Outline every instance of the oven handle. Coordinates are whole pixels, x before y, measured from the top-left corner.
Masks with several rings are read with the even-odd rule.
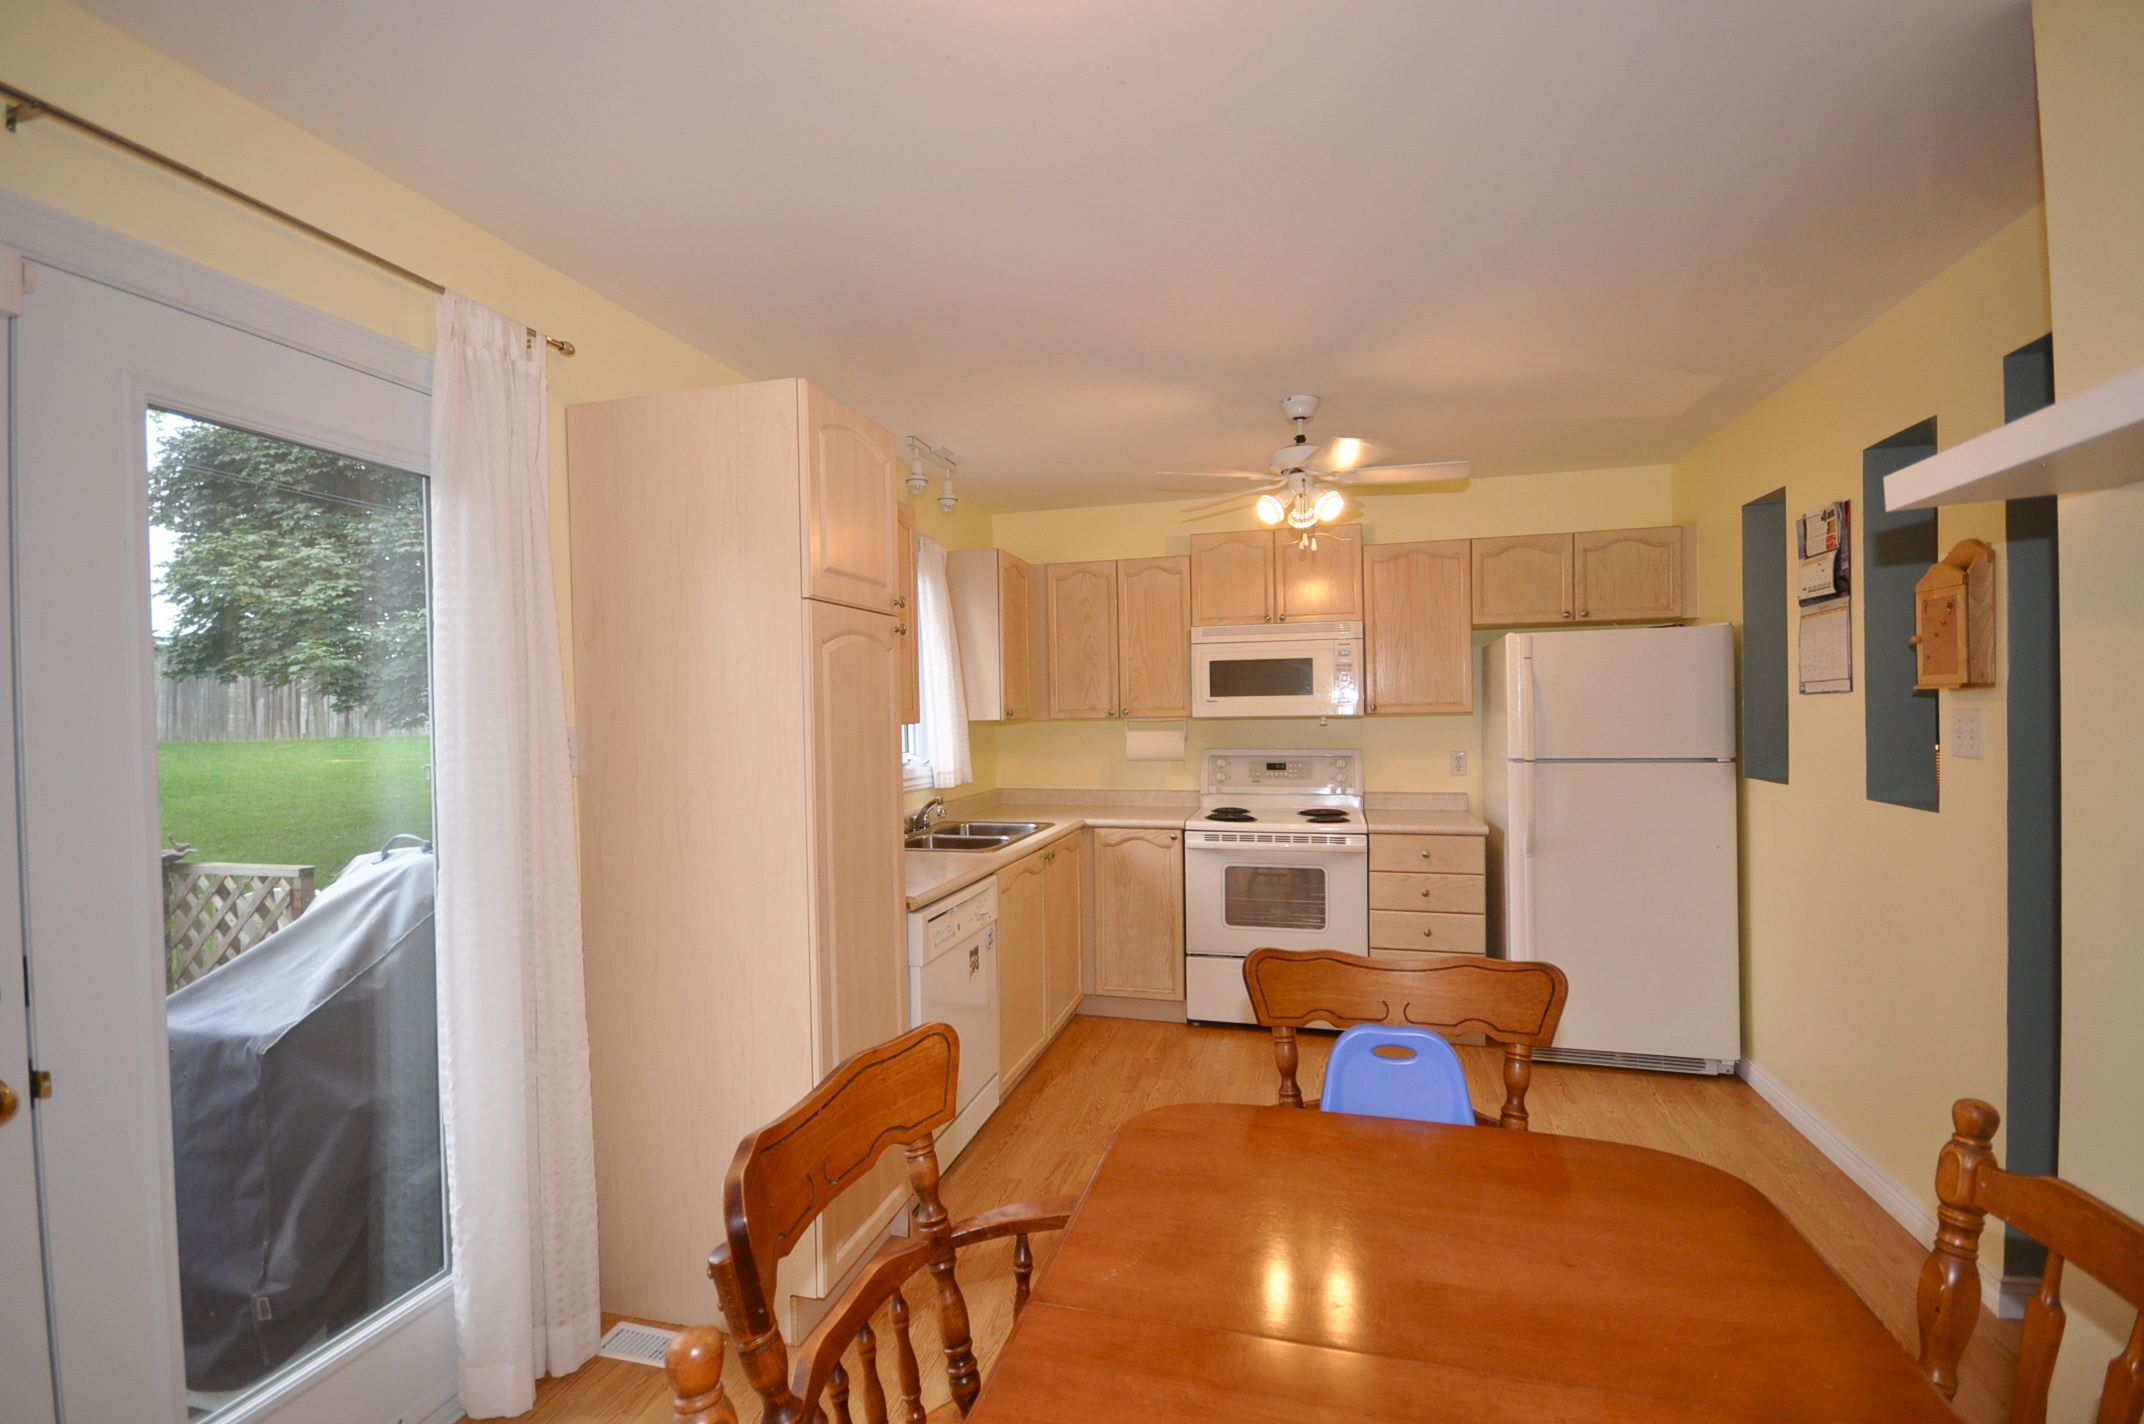
[[[1220,844],[1205,844],[1187,839],[1185,851],[1213,855],[1225,855],[1239,860],[1260,857],[1272,859],[1300,859],[1307,856],[1346,856],[1367,857],[1368,845],[1342,846],[1310,844],[1297,845],[1224,843]]]

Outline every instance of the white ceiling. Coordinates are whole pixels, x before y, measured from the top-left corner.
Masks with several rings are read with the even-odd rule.
[[[1260,0],[940,0],[936,3],[517,0],[83,0],[95,12],[755,376],[808,375],[884,423],[954,449],[969,493],[1000,510],[1163,496],[1156,468],[1261,463],[1286,432],[1274,400],[1295,389],[1324,394],[1323,433],[1375,437],[1393,458],[1472,458],[1480,475],[1653,463],[1677,455],[2027,208],[2040,192],[2027,0],[1426,0],[1315,4]]]

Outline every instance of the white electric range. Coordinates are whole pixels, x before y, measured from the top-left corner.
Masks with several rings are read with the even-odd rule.
[[[1255,1022],[1243,979],[1243,960],[1256,948],[1368,950],[1368,835],[1363,816],[1361,755],[1355,751],[1249,750],[1210,750],[1203,755],[1200,809],[1184,825],[1186,1017],[1196,1022],[1249,1024]]]

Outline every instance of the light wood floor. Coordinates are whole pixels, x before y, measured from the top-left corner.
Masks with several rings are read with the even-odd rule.
[[[1742,1082],[1544,1063],[1538,1067],[1528,1101],[1534,1129],[1638,1144],[1700,1159],[1745,1178],[1773,1200],[1910,1352],[1915,1338],[1913,1288],[1928,1243],[1916,1241]],[[1151,1106],[1196,1101],[1271,1103],[1276,1083],[1268,1034],[1078,1016],[944,1177],[943,1198],[955,1218],[1003,1203],[1082,1189],[1119,1124]],[[529,1420],[547,1424],[669,1424],[669,1399],[661,1371],[600,1358],[569,1378],[544,1381]],[[2016,1329],[1985,1314],[1965,1363],[1956,1410],[1962,1419],[1996,1424],[2005,1417],[2015,1365]],[[961,1274],[985,1381],[1010,1324],[1010,1244],[997,1243],[962,1256]],[[1492,1049],[1462,1048],[1477,1105],[1500,1103],[1499,1059]],[[945,1394],[942,1373],[929,1377],[936,1350],[931,1313],[919,1303],[915,1344],[939,1401]],[[731,1357],[726,1382],[743,1420],[757,1419],[758,1401]],[[1319,1080],[1329,1039],[1307,1034],[1302,1077],[1307,1091]],[[1930,1128],[1930,1169],[1948,1126],[1938,1122]],[[1036,1238],[1036,1258],[1045,1271],[1055,1240]],[[709,1183],[711,1217],[719,1183]]]

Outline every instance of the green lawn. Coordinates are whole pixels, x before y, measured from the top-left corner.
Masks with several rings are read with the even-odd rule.
[[[195,846],[194,860],[315,865],[323,886],[356,854],[376,849],[397,832],[431,836],[430,742],[424,735],[292,741],[169,742],[159,746],[159,777],[163,834]]]

